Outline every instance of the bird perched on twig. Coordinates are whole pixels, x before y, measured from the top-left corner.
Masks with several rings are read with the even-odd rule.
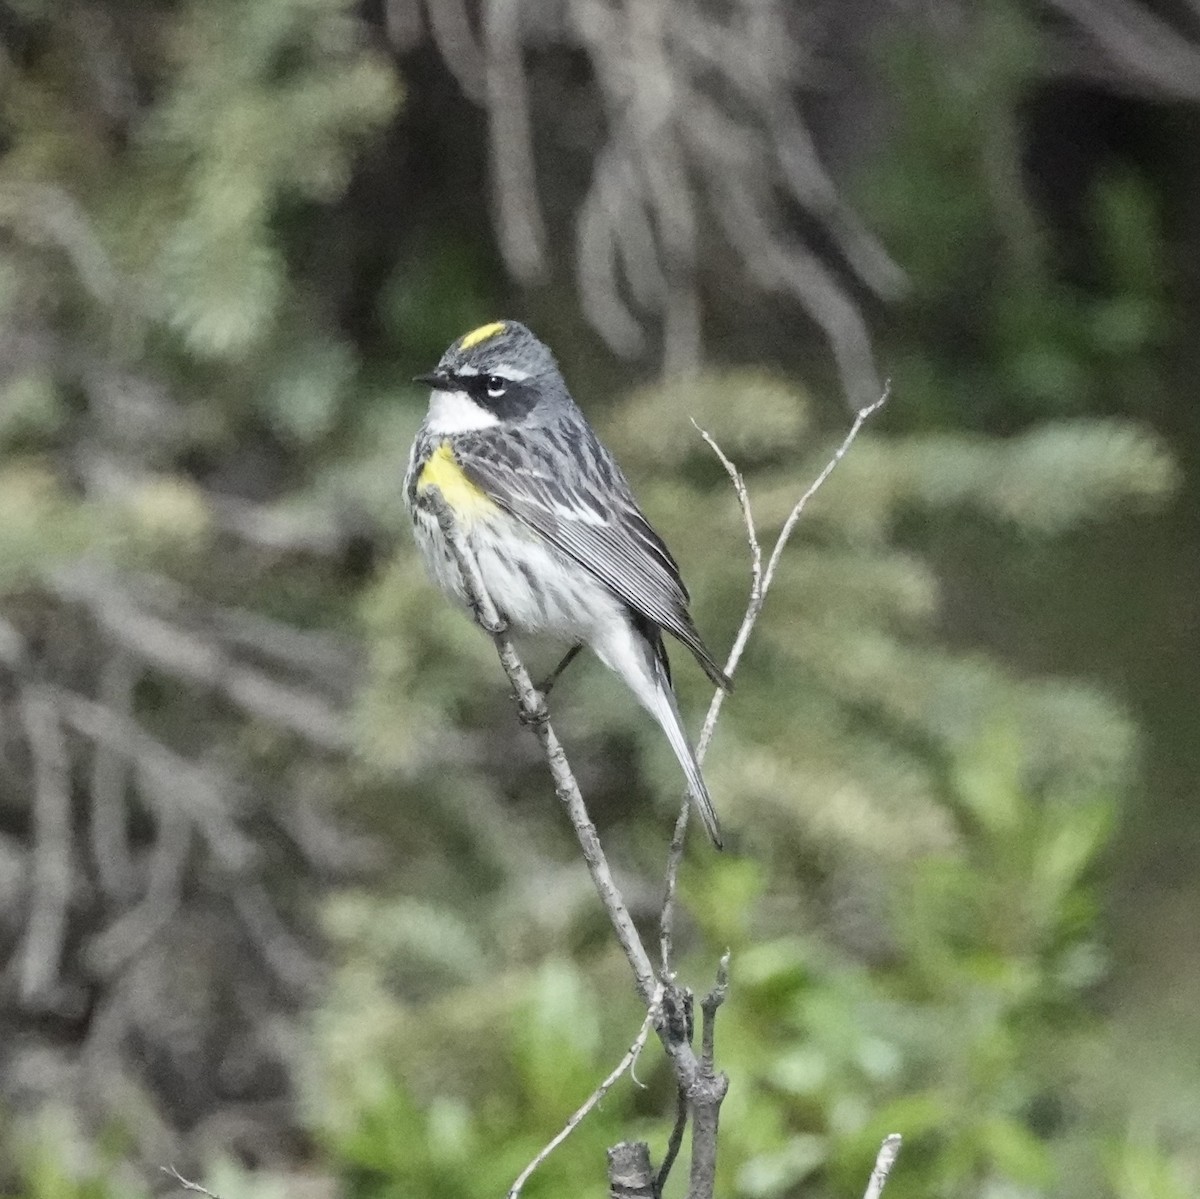
[[[688,610],[689,597],[675,560],[639,508],[623,474],[571,396],[551,351],[519,322],[498,321],[470,331],[450,346],[434,371],[415,380],[433,388],[428,411],[413,444],[403,491],[420,549],[432,579],[450,595],[467,602],[461,575],[425,493],[436,486],[456,519],[478,563],[480,575],[497,609],[516,629],[564,638],[572,646],[551,681],[585,644],[622,679],[661,726],[686,776],[689,793],[715,846],[722,846],[719,826],[704,779],[681,721],[662,633],[670,633],[688,647],[713,683],[729,691],[733,684],[703,644]]]

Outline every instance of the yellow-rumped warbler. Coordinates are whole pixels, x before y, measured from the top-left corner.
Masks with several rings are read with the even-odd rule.
[[[676,563],[635,502],[626,479],[570,395],[551,351],[520,323],[500,320],[471,331],[450,346],[433,372],[416,379],[433,387],[427,414],[413,444],[403,493],[430,576],[446,592],[466,602],[458,568],[423,494],[435,485],[453,512],[475,556],[484,583],[498,610],[514,627],[587,645],[623,680],[662,727],[684,771],[692,799],[714,844],[721,847],[719,826],[701,771],[682,725],[661,633],[669,632],[690,649],[712,682],[729,691],[733,685],[703,644],[688,610],[688,595]]]

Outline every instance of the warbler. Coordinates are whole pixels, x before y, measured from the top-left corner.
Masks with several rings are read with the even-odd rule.
[[[429,490],[437,487],[476,559],[482,581],[499,612],[515,629],[564,639],[572,646],[553,679],[584,644],[622,679],[663,730],[686,776],[689,794],[714,845],[723,843],[711,798],[681,720],[662,634],[669,633],[685,645],[714,684],[728,691],[733,685],[704,644],[688,611],[689,597],[676,562],[637,504],[624,475],[571,396],[551,350],[520,323],[504,319],[468,332],[449,347],[433,372],[415,378],[432,388],[428,411],[413,443],[404,486],[405,500],[425,564],[435,584],[463,603],[467,600],[459,570],[429,502]]]

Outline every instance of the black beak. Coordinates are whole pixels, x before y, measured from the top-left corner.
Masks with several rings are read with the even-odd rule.
[[[426,374],[415,376],[413,380],[415,383],[424,384],[436,389],[447,389],[450,383],[450,377],[444,373],[438,371],[434,371]]]

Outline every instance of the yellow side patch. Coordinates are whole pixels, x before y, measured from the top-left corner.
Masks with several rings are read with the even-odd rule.
[[[438,488],[449,507],[460,519],[469,520],[495,512],[496,506],[486,493],[468,478],[457,461],[448,442],[442,442],[430,457],[423,467],[417,481],[417,491],[423,491],[432,486]]]
[[[503,332],[506,324],[498,321],[481,326],[465,334],[460,342],[460,350],[466,350],[471,349]]]

